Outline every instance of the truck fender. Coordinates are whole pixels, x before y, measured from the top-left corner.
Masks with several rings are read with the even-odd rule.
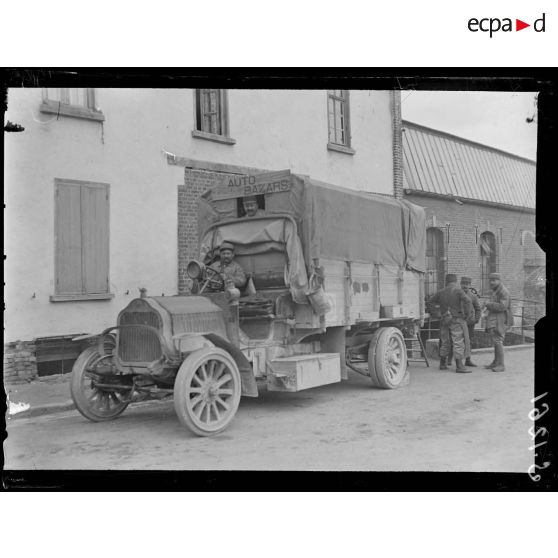
[[[228,352],[236,362],[241,376],[241,392],[242,396],[254,397],[258,397],[258,388],[252,368],[249,362],[241,351],[235,346],[228,341],[217,335],[212,333],[206,333],[203,336],[216,346]]]
[[[116,343],[116,337],[114,333],[109,333],[110,328],[100,333],[90,334],[85,334],[72,338],[72,342],[87,341],[92,345],[95,340],[97,345],[99,352],[99,354],[103,355],[110,354],[114,348]]]

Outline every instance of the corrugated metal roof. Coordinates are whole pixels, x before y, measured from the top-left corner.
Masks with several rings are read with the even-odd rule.
[[[408,189],[458,197],[529,208],[535,208],[536,162],[512,154],[449,134],[403,120],[403,143],[404,187]]]

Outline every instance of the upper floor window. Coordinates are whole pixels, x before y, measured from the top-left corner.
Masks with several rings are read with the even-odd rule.
[[[328,148],[353,154],[355,152],[351,149],[350,126],[349,91],[345,90],[328,90]]]
[[[496,242],[494,234],[487,231],[481,234],[480,239],[481,275],[481,292],[483,295],[490,294],[491,290],[489,282],[489,274],[497,272],[497,265]]]
[[[97,107],[95,89],[91,88],[43,88],[43,101],[40,108],[41,112],[103,121],[105,119],[101,110]]]
[[[228,99],[226,90],[218,89],[195,89],[195,130],[191,131],[193,136],[223,143],[235,143],[235,140],[229,137],[228,112]]]

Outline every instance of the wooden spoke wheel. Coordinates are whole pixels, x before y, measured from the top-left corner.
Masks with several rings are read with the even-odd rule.
[[[223,431],[230,423],[234,417],[239,405],[241,393],[241,380],[238,368],[233,358],[224,350],[217,348],[204,348],[193,352],[183,362],[177,374],[174,389],[174,404],[176,413],[181,423],[200,436],[209,436]]]
[[[401,383],[405,375],[407,368],[407,351],[403,335],[400,330],[394,327],[385,327],[376,331],[372,337],[369,348],[368,355],[368,366],[370,376],[374,385],[386,389],[393,389],[398,387]]]
[[[100,355],[97,347],[90,347],[81,353],[74,365],[72,371],[70,385],[71,396],[79,412],[88,419],[95,422],[110,420],[118,416],[125,410],[129,403],[130,390],[113,389],[96,386],[101,380],[96,371],[97,366],[105,366],[110,363],[112,355]]]

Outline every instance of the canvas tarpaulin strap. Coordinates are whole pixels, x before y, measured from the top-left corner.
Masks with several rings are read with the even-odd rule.
[[[307,302],[306,294],[308,289],[308,281],[301,242],[296,232],[296,228],[293,222],[285,218],[269,217],[235,221],[219,225],[209,230],[202,239],[201,246],[202,256],[216,249],[225,240],[235,245],[235,252],[239,255],[263,253],[272,250],[283,251],[285,246],[288,260],[286,276],[287,285],[295,302],[303,304]]]

